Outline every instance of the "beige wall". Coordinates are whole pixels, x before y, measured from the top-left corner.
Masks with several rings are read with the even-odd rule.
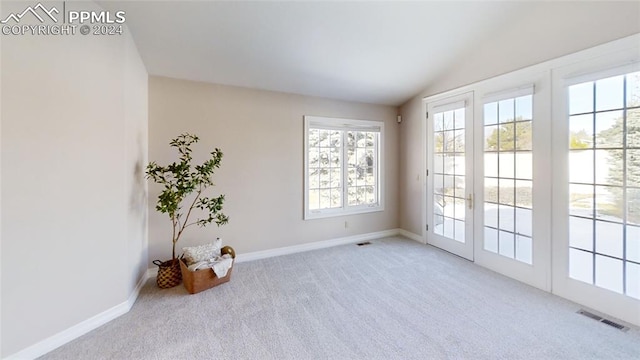
[[[38,343],[102,312],[127,301],[147,266],[145,182],[139,180],[147,153],[147,73],[129,35],[106,37],[78,36],[4,36],[2,40],[1,117],[2,194],[1,221],[2,354],[6,357]],[[23,3],[3,3],[3,13],[24,10]],[[93,4],[85,3],[84,10],[97,9]]]
[[[400,129],[400,138],[399,149],[401,161],[399,171],[400,172],[399,197],[400,202],[399,209],[400,228],[415,234],[419,235],[423,234],[422,227],[423,206],[426,201],[424,190],[424,177],[422,164],[427,160],[424,154],[423,136],[422,133],[424,129],[421,121],[424,117],[422,102],[421,97],[416,97],[401,107],[400,111],[403,120]]]
[[[204,243],[218,236],[241,253],[271,249],[396,228],[398,224],[398,125],[396,121],[396,108],[392,107],[345,102],[272,92],[155,77],[151,77],[149,91],[150,112],[149,137],[149,158],[163,165],[176,160],[176,154],[169,149],[169,140],[183,132],[196,133],[201,139],[196,148],[194,159],[201,162],[206,154],[215,147],[221,148],[224,153],[222,164],[214,177],[215,186],[212,195],[223,193],[227,196],[224,211],[230,218],[229,224],[218,228],[214,225],[204,229],[193,227],[186,232],[178,247]],[[385,210],[383,212],[303,221],[303,115],[376,120],[385,121],[385,167]],[[149,259],[168,259],[171,255],[171,228],[167,215],[156,212],[154,208],[160,187],[150,183],[149,188]]]
[[[604,1],[602,2],[533,2],[526,4],[531,8],[527,16],[523,18],[511,19],[511,24],[500,29],[489,41],[478,44],[477,49],[471,49],[467,55],[462,57],[423,91],[400,107],[403,121],[400,131],[400,156],[402,160],[400,170],[400,225],[402,229],[419,235],[423,234],[422,223],[422,210],[425,197],[423,181],[417,179],[422,173],[422,165],[425,158],[419,153],[423,151],[422,136],[422,122],[424,118],[422,99],[427,97],[565,55],[640,32],[640,2],[620,2]]]

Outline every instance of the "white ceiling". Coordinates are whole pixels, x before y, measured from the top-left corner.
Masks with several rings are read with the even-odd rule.
[[[523,2],[459,2],[455,1],[403,2],[294,2],[131,1],[122,2],[105,1],[99,3],[108,10],[126,10],[126,21],[150,74],[192,80],[378,104],[399,105],[418,93],[459,60],[479,47],[497,31],[504,30],[510,22],[523,15],[527,8]]]

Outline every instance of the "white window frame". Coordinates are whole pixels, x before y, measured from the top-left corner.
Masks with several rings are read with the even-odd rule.
[[[569,250],[570,246],[569,233],[569,159],[568,155],[570,150],[568,145],[569,133],[569,105],[568,92],[569,86],[581,83],[633,72],[640,70],[640,61],[637,57],[638,52],[620,52],[578,62],[556,69],[553,79],[553,92],[559,96],[554,101],[553,117],[558,120],[554,122],[552,144],[555,160],[553,170],[554,175],[552,203],[553,202],[554,223],[552,236],[553,242],[553,292],[560,296],[621,319],[636,325],[640,325],[640,300],[626,295],[574,279],[569,276]]]
[[[533,127],[537,125],[535,120],[537,114],[533,111],[535,107],[534,101],[535,95],[535,84],[528,84],[518,88],[485,94],[481,102],[478,106],[482,108],[477,111],[482,111],[483,117],[478,121],[479,125],[477,130],[486,128],[485,112],[484,112],[486,104],[498,103],[504,100],[515,100],[521,97],[527,96],[531,96],[532,118],[526,121],[531,122],[532,130],[532,149],[520,152],[527,152],[531,154],[532,158],[530,171],[533,175],[533,161],[537,153],[534,142],[538,139],[533,139]],[[488,176],[485,172],[486,166],[482,167],[482,176],[476,185],[486,187],[485,179],[490,178],[495,179],[498,184],[500,180],[513,180],[516,182],[520,180],[530,181],[532,185],[532,200],[534,199],[536,190],[533,186],[535,180],[532,174],[531,179],[518,179],[515,167],[513,179],[509,177],[504,177],[500,175],[500,165],[498,165],[496,177]],[[513,257],[501,253],[497,250],[494,254],[531,266],[533,265],[533,257],[527,262],[517,258],[516,252],[517,242],[514,237],[514,252]],[[532,233],[523,236],[530,239],[532,243],[530,251],[533,255],[533,233],[536,229],[533,225],[533,213],[536,212],[532,204],[530,209],[531,213]],[[516,227],[517,223],[517,216],[514,214],[514,229],[511,231],[498,227],[494,230],[515,234],[516,238],[520,234]],[[483,157],[482,161],[484,166],[486,151],[484,148],[485,136],[484,131],[480,131],[482,136],[482,147],[478,146],[478,150],[482,151]],[[504,124],[516,124],[519,122],[515,118],[506,123],[498,121],[490,126],[497,126],[498,130]],[[496,151],[495,153],[498,158],[500,153],[513,152],[515,156],[518,152],[515,148],[511,151]],[[486,238],[482,235],[482,251],[493,252],[485,248]],[[483,206],[487,203],[482,194],[483,202],[477,206]],[[487,225],[483,216],[482,227],[488,227]],[[505,205],[498,199],[496,205]],[[515,203],[515,195],[513,208],[519,208]],[[498,248],[500,240],[496,239]],[[498,215],[498,223],[501,217]]]
[[[474,91],[462,91],[443,95],[436,95],[423,99],[423,109],[426,114],[422,129],[424,162],[423,175],[425,181],[423,185],[426,196],[423,205],[423,229],[427,230],[423,234],[423,242],[443,249],[469,260],[473,261],[474,257],[473,238],[474,218],[471,211],[466,211],[465,218],[465,241],[461,242],[451,239],[436,233],[436,227],[434,203],[434,182],[437,175],[434,160],[434,122],[435,114],[462,108],[465,108],[465,154],[467,150],[473,148],[473,132],[468,130],[473,122],[474,112]],[[474,165],[465,155],[464,177],[466,185],[464,198],[469,199],[469,195],[473,194],[473,179],[474,175],[472,170]]]
[[[385,134],[383,121],[360,120],[314,116],[304,116],[304,218],[305,220],[375,212],[384,210],[384,140]],[[318,209],[310,210],[309,205],[309,133],[311,129],[330,129],[344,131],[368,131],[379,132],[375,163],[376,163],[376,181],[377,203],[352,206],[348,206],[347,167],[346,142],[342,141],[341,151],[342,151],[341,161],[342,187],[342,207],[326,209]]]
[[[550,203],[551,187],[551,172],[550,168],[551,150],[547,140],[551,137],[551,118],[549,114],[551,106],[550,77],[549,70],[537,66],[486,80],[476,86],[479,103],[476,109],[477,124],[484,127],[484,104],[527,95],[532,95],[532,176],[533,191],[532,196],[532,263],[522,262],[484,249],[484,237],[485,215],[484,209],[485,195],[485,144],[484,131],[476,131],[475,153],[476,177],[480,180],[476,181],[476,211],[475,245],[476,263],[489,269],[547,291],[551,291],[551,229]]]

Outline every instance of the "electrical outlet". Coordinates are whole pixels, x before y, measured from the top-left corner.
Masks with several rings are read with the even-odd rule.
[[[348,227],[348,223],[346,220],[344,223],[344,228],[347,229]]]

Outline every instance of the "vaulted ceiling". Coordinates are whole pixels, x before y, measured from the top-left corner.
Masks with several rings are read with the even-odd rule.
[[[150,74],[199,81],[378,104],[399,105],[418,93],[446,72],[454,70],[456,65],[492,42],[501,31],[520,31],[524,43],[534,32],[543,32],[548,28],[541,17],[539,29],[527,29],[513,25],[530,15],[532,11],[553,4],[524,2],[440,1],[412,2],[263,2],[163,1],[104,1],[99,4],[109,10],[126,10],[126,21]],[[572,16],[569,10],[567,15],[557,16],[559,22]]]

